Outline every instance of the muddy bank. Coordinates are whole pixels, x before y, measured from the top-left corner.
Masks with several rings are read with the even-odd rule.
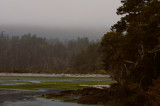
[[[117,85],[113,84],[112,86],[111,84],[111,88],[101,89],[89,87],[82,90],[69,90],[63,91],[56,93],[52,93],[44,95],[42,96],[44,97],[52,99],[55,98],[60,99],[64,99],[64,101],[72,102],[76,102],[82,104],[103,104],[114,103],[118,103],[122,100],[119,99],[121,95],[119,92],[118,96],[116,92],[115,94],[115,89],[118,89]]]

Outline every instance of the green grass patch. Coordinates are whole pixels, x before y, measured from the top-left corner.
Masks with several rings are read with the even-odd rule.
[[[7,89],[19,89],[32,90],[36,90],[40,88],[48,88],[63,89],[82,89],[86,87],[82,87],[79,85],[108,85],[113,83],[117,83],[114,81],[109,81],[107,82],[46,82],[34,84],[30,84],[16,85],[0,85],[0,88]]]
[[[37,88],[33,88],[29,87],[26,85],[0,85],[0,89],[15,89],[28,90],[39,90]]]
[[[107,78],[103,77],[32,77],[34,76],[30,77],[26,76],[27,77],[11,76],[4,76],[0,77],[0,88],[3,89],[15,89],[32,90],[38,90],[40,88],[47,88],[64,89],[82,89],[86,87],[82,87],[79,85],[108,85],[114,83],[116,83],[116,81],[113,81]],[[40,83],[31,83],[31,81],[43,81]],[[27,84],[16,85],[16,83],[25,83]],[[1,85],[3,84],[13,84],[11,85]],[[15,80],[17,81],[12,81]]]
[[[0,81],[0,84],[11,84],[22,83],[26,83],[23,81]]]

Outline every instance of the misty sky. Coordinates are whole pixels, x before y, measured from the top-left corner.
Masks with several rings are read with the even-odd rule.
[[[0,0],[0,26],[27,26],[46,28],[62,28],[66,27],[66,28],[70,27],[70,28],[74,27],[89,28],[101,28],[103,29],[109,27],[117,22],[120,18],[121,17],[116,15],[116,9],[121,5],[120,0]]]

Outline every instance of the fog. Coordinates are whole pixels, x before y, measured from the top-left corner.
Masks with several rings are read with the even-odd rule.
[[[111,26],[118,21],[120,17],[116,15],[116,10],[121,4],[120,5],[120,0],[1,0],[0,3],[0,17],[1,15],[0,22],[0,31],[4,30],[6,34],[11,35],[21,35],[29,32],[40,36],[49,37],[58,37],[62,38],[64,37],[69,38],[67,37],[87,36],[91,37],[96,38],[103,36],[104,33],[109,30],[110,26]]]

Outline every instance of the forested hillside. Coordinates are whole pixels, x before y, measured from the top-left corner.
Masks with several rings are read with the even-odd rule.
[[[57,39],[47,39],[39,37],[35,35],[27,34],[21,37],[15,36],[9,37],[5,35],[4,36],[3,33],[0,36],[0,68],[1,72],[29,72],[31,73],[38,72],[49,73],[47,72],[56,73],[64,72],[69,73],[94,73],[100,70],[101,66],[99,65],[100,61],[99,60],[100,56],[98,51],[99,47],[99,43],[97,42],[92,42],[87,39],[89,38],[77,38],[76,40],[72,40],[64,42],[62,42]]]

